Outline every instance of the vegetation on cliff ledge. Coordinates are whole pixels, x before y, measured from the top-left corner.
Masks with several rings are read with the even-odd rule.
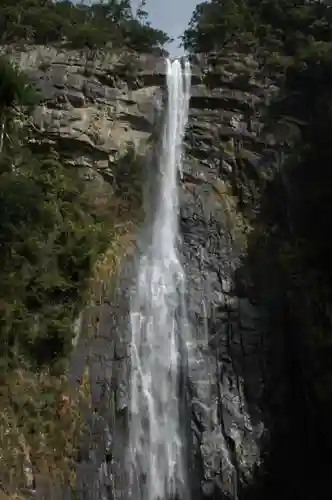
[[[100,255],[108,246],[114,233],[107,209],[107,197],[101,197],[92,184],[83,180],[77,170],[67,166],[54,151],[43,155],[32,154],[29,148],[29,141],[35,131],[30,127],[29,110],[33,109],[34,93],[21,73],[2,58],[0,65],[0,285],[0,481],[3,487],[14,490],[28,483],[26,470],[32,467],[33,474],[41,473],[64,478],[70,474],[70,460],[74,457],[76,438],[80,427],[79,394],[72,401],[69,395],[65,374],[74,334],[74,321],[83,306],[94,265]],[[68,402],[60,426],[53,419],[61,410],[63,398]]]
[[[0,174],[0,256],[2,264],[0,274],[1,289],[0,294],[1,319],[0,326],[0,363],[3,370],[12,369],[23,364],[31,368],[53,365],[69,353],[72,337],[72,323],[81,307],[86,283],[90,276],[94,262],[109,240],[110,234],[106,229],[106,212],[101,205],[96,203],[96,195],[73,168],[65,166],[55,151],[45,155],[32,154],[27,146],[32,132],[28,125],[22,127],[22,120],[28,120],[24,112],[32,102],[33,91],[25,81],[24,76],[4,60],[0,60],[0,107],[1,127]]]

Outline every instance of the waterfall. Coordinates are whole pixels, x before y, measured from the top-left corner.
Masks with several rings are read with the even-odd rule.
[[[189,61],[182,64],[180,60],[167,60],[167,84],[168,98],[159,163],[156,204],[152,220],[151,231],[145,241],[138,267],[136,285],[132,291],[130,313],[132,339],[131,348],[131,379],[129,441],[130,480],[129,497],[133,500],[160,500],[183,497],[186,486],[186,474],[184,437],[181,432],[179,387],[183,348],[190,340],[184,297],[185,287],[185,276],[178,253],[179,232],[178,225],[178,176],[182,171],[182,143],[188,116],[191,74]]]

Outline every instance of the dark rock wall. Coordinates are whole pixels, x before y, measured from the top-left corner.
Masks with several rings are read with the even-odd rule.
[[[258,194],[260,178],[268,152],[260,133],[262,128],[259,119],[260,108],[274,89],[258,80],[258,68],[255,61],[234,54],[223,62],[211,57],[201,69],[201,81],[193,85],[187,138],[186,161],[181,196],[181,229],[183,237],[183,253],[188,282],[188,307],[195,343],[189,368],[189,376],[192,398],[193,428],[197,445],[195,453],[199,455],[203,468],[201,491],[205,497],[225,494],[236,499],[242,484],[250,482],[254,467],[260,464],[260,444],[265,426],[260,404],[263,391],[264,362],[266,354],[264,313],[251,296],[246,272],[239,278],[238,269],[246,252],[246,234],[249,224],[244,215],[245,211],[253,212]]]

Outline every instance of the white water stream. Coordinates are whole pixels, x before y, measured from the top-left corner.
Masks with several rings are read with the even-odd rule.
[[[131,353],[131,381],[129,445],[130,474],[129,497],[133,500],[161,500],[181,497],[186,487],[186,466],[184,462],[184,438],[181,432],[180,418],[179,379],[182,358],[180,346],[185,346],[190,340],[184,297],[185,277],[178,253],[179,232],[178,227],[178,176],[182,171],[182,143],[188,116],[191,76],[189,62],[167,60],[167,86],[168,96],[159,166],[159,180],[155,188],[157,192],[157,206],[154,214],[150,239],[144,242],[144,251],[139,263],[136,285],[132,293],[130,314],[132,338]]]

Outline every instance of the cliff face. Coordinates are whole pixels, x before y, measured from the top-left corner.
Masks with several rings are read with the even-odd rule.
[[[265,421],[268,417],[263,404],[267,360],[270,347],[265,307],[254,296],[246,266],[247,237],[250,232],[250,219],[255,213],[261,185],[271,172],[271,161],[274,151],[261,131],[260,113],[271,95],[277,90],[268,80],[263,82],[258,79],[259,69],[255,61],[233,54],[213,67],[213,61],[200,61],[193,64],[192,93],[186,147],[186,157],[180,196],[181,203],[180,226],[183,238],[182,252],[187,278],[187,296],[190,322],[193,330],[194,344],[190,354],[187,393],[189,404],[187,409],[190,483],[192,498],[224,496],[236,499],[241,489],[253,479],[255,467],[259,467],[261,444],[266,436]],[[118,293],[110,299],[110,306],[105,306],[104,325],[113,325],[105,328],[114,347],[113,359],[109,361],[108,387],[117,388],[108,394],[113,400],[116,418],[108,434],[116,436],[113,443],[113,463],[109,467],[108,477],[115,477],[115,498],[122,498],[126,484],[123,445],[126,441],[126,412],[128,397],[127,300],[124,290],[128,290],[132,277],[132,260],[125,260],[119,272]],[[95,381],[99,369],[95,364]],[[274,359],[281,363],[278,355]]]
[[[213,55],[193,61],[193,76],[184,173],[181,189],[180,225],[183,238],[182,254],[187,275],[189,315],[195,340],[187,389],[189,402],[189,457],[193,498],[226,496],[235,500],[243,486],[251,483],[255,466],[259,467],[267,417],[263,403],[266,386],[266,365],[271,347],[264,305],[256,297],[245,265],[247,242],[261,187],[271,172],[271,161],[275,154],[276,137],[264,133],[261,118],[264,107],[277,90],[269,79],[262,79],[258,65],[253,59],[233,53],[223,59]],[[133,54],[89,58],[81,53],[37,47],[11,55],[29,75],[41,92],[42,100],[35,112],[34,121],[37,132],[33,148],[55,147],[76,168],[109,181],[127,207],[126,187],[134,173],[127,155],[129,150],[149,168],[153,168],[149,145],[160,120],[165,72],[164,61]],[[100,289],[83,319],[77,345],[73,352],[70,376],[73,389],[88,365],[92,400],[92,413],[87,416],[87,436],[83,441],[77,472],[77,492],[79,497],[94,498],[112,494],[116,499],[124,497],[125,486],[123,452],[126,441],[126,424],[128,397],[128,378],[127,291],[132,278],[133,260],[129,255],[118,267],[118,282],[109,283],[107,268],[100,280]],[[86,314],[92,320],[92,327],[88,328]],[[276,364],[282,362],[278,354],[274,357]]]
[[[146,153],[146,142],[152,131],[155,109],[154,100],[158,98],[160,79],[158,75],[158,61],[148,56],[140,56],[134,53],[108,53],[99,55],[85,51],[70,51],[65,49],[42,46],[29,47],[24,51],[19,51],[12,47],[7,47],[2,50],[23,69],[40,94],[40,105],[35,108],[33,119],[38,132],[35,148],[50,146],[56,147],[63,156],[75,166],[92,168],[105,176],[113,176],[113,167],[129,148],[133,147],[138,154]]]
[[[184,238],[183,251],[187,268],[189,309],[197,342],[197,355],[200,362],[190,377],[193,404],[196,454],[202,469],[201,474],[194,473],[193,477],[201,477],[202,494],[207,496],[224,494],[236,499],[242,486],[252,480],[254,468],[260,464],[260,450],[265,428],[265,417],[261,406],[264,389],[264,366],[266,361],[267,345],[264,311],[251,292],[249,275],[245,272],[239,273],[247,248],[247,237],[251,230],[250,220],[256,209],[260,186],[268,172],[271,149],[262,134],[261,112],[268,100],[276,90],[271,81],[262,81],[257,63],[251,58],[234,53],[222,58],[212,55],[205,59],[201,58],[197,61],[201,70],[201,81],[192,87],[185,174],[182,189],[181,227]]]

